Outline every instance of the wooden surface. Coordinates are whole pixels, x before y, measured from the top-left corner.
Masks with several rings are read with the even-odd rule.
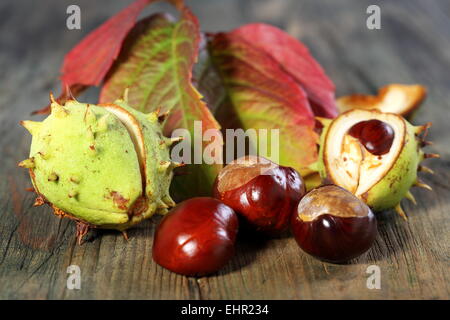
[[[391,212],[379,213],[379,235],[373,248],[368,254],[346,265],[335,265],[323,263],[301,252],[293,238],[288,236],[270,241],[262,239],[241,239],[235,256],[229,265],[216,275],[198,279],[179,276],[157,266],[151,259],[152,238],[156,221],[148,222],[129,232],[129,243],[117,232],[103,232],[92,237],[82,247],[75,244],[73,221],[56,219],[47,207],[33,208],[34,195],[23,190],[31,185],[26,171],[15,167],[18,161],[27,157],[31,138],[17,122],[22,119],[30,119],[29,112],[46,104],[49,90],[59,91],[58,72],[64,54],[85,34],[131,1],[63,1],[1,0],[0,5],[0,245],[0,299],[96,299],[100,298],[175,299],[396,299],[449,299],[450,135],[450,2],[446,0],[369,1],[355,0],[305,0],[279,1],[199,0],[188,2],[201,21],[203,30],[213,31],[230,29],[249,22],[260,21],[271,23],[283,28],[306,43],[337,85],[338,96],[355,92],[374,93],[379,86],[393,82],[425,84],[429,90],[429,96],[416,118],[417,123],[433,121],[430,137],[435,143],[429,151],[441,153],[442,160],[428,160],[428,165],[436,171],[436,175],[423,177],[435,191],[413,190],[419,205],[403,204],[410,217],[408,224]],[[70,31],[65,28],[66,9],[69,4],[79,4],[82,12],[82,30]],[[382,30],[366,29],[366,7],[375,3],[381,7]],[[366,267],[377,264],[381,270],[381,290],[369,290],[366,286]],[[68,290],[66,286],[68,265],[78,265],[81,269],[81,290]],[[82,100],[96,101],[97,90],[93,89],[83,96]]]

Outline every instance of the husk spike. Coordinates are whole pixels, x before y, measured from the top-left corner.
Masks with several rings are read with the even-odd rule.
[[[315,117],[316,120],[320,122],[323,126],[328,126],[332,121],[332,119],[330,119],[322,117]]]
[[[418,179],[414,184],[414,186],[430,190],[431,191],[433,190],[432,187],[427,184],[424,183]]]
[[[173,137],[166,139],[166,145],[170,146],[173,145],[173,144],[181,141],[185,139],[184,138],[183,136],[178,136],[180,137]]]
[[[35,201],[33,205],[33,206],[37,207],[38,206],[42,206],[45,202],[42,196],[38,196],[35,200]]]
[[[187,165],[186,164],[182,162],[182,163],[172,161],[171,164],[173,168],[183,167]]]
[[[410,200],[414,205],[418,205],[417,204],[416,200],[413,195],[409,190],[405,196],[408,200]]]
[[[76,228],[76,237],[78,245],[81,245],[83,237],[89,232],[90,226],[87,224],[83,222],[79,221],[77,221]]]
[[[57,117],[61,118],[67,116],[68,114],[67,110],[61,105],[56,101],[52,93],[50,93],[50,99],[51,103],[50,105],[51,109],[51,113]]]
[[[158,111],[153,111],[155,112],[151,112],[145,115],[147,119],[148,120],[153,123],[159,122],[158,121]]]
[[[432,158],[440,158],[440,155],[436,153],[425,153],[424,156],[425,159]]]
[[[172,198],[168,195],[164,197],[163,198],[162,200],[170,207],[174,207],[176,204]]]
[[[163,113],[158,115],[158,122],[161,123],[165,122],[165,121],[168,117],[170,113],[170,111],[167,111]]]
[[[432,123],[431,122],[427,122],[426,124],[420,126],[416,126],[415,129],[417,130],[415,130],[417,135],[422,133],[423,131],[424,133],[423,137],[425,137],[427,134],[428,130],[432,125]]]
[[[22,161],[18,164],[18,166],[24,168],[31,169],[35,168],[35,162],[34,157],[33,157],[26,159]]]
[[[395,211],[406,221],[408,220],[407,216],[400,204],[400,203],[395,206]]]
[[[129,87],[126,87],[124,90],[124,91],[121,98],[123,100],[127,103],[128,103],[129,89]]]
[[[432,169],[422,165],[420,165],[419,164],[418,171],[427,173],[432,174],[434,174],[434,171]]]
[[[423,147],[430,146],[434,144],[432,141],[421,140],[420,145],[421,143],[421,147]]]
[[[58,103],[54,97],[53,93],[51,90],[49,94],[49,99],[52,104],[55,103],[53,104],[58,104]]]
[[[162,201],[159,201],[158,204],[158,208],[161,209],[168,209],[169,207],[169,205]]]
[[[19,123],[25,128],[26,128],[31,135],[36,135],[39,131],[41,129],[42,123],[37,121],[33,121],[28,120],[24,121],[20,121]]]

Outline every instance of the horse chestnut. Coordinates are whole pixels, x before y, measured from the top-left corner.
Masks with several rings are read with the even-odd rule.
[[[264,231],[270,233],[279,233],[287,228],[290,218],[296,208],[298,203],[306,191],[304,183],[297,171],[292,168],[280,166],[264,158],[255,156],[246,156],[233,161],[223,168],[216,179],[213,192],[214,196],[219,199],[232,208],[254,227],[258,230]]]
[[[325,185],[312,190],[303,197],[298,206],[298,213],[292,216],[291,227],[298,245],[307,253],[320,259],[331,262],[338,263],[352,259],[367,251],[373,245],[377,232],[377,224],[375,216],[367,205],[345,189],[332,185]]]
[[[207,197],[197,197],[181,202],[164,217],[155,232],[153,246],[153,259],[161,266],[179,274],[197,276],[213,273],[223,267],[233,255],[236,236],[238,228],[238,220],[234,210],[216,199]]]
[[[349,134],[359,140],[369,152],[375,155],[383,155],[389,152],[393,142],[395,136],[394,129],[390,125],[385,122],[375,119],[370,120],[362,121],[356,124],[349,130]]]

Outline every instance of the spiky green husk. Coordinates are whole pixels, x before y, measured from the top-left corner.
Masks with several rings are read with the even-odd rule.
[[[397,159],[387,174],[366,193],[362,195],[363,200],[376,211],[387,210],[385,209],[395,208],[408,193],[417,180],[417,175],[418,167],[423,158],[423,153],[420,149],[419,141],[416,137],[416,132],[414,127],[405,120],[407,130],[406,139],[401,152]]]
[[[63,106],[53,101],[51,114],[42,122],[25,121],[21,122],[33,136],[29,158],[18,165],[29,169],[33,185],[40,198],[52,205],[57,215],[66,215],[90,226],[101,228],[124,230],[157,213],[165,213],[174,203],[169,194],[169,186],[172,178],[174,165],[170,162],[168,138],[163,137],[157,114],[145,115],[129,107],[124,100],[118,100],[115,104],[133,114],[137,122],[136,128],[142,131],[145,150],[145,165],[140,164],[140,155],[127,128],[119,118],[101,105],[86,104],[71,100]]]
[[[411,187],[417,186],[430,189],[432,188],[418,180],[417,171],[423,171],[433,173],[430,169],[419,164],[426,158],[433,157],[438,157],[438,155],[430,154],[424,154],[420,148],[427,144],[420,136],[421,132],[428,129],[429,124],[422,126],[413,126],[407,120],[403,119],[406,126],[406,132],[405,139],[402,150],[386,175],[370,188],[371,189],[359,196],[366,203],[375,211],[380,211],[393,208],[403,217],[407,218],[400,205],[401,199],[406,198],[415,203],[415,200],[410,191]],[[323,125],[322,132],[319,141],[319,148],[318,161],[310,165],[310,169],[318,172],[323,182],[338,184],[337,182],[332,180],[326,167],[324,159],[324,151],[325,139],[332,139],[332,137],[328,137],[328,132],[333,122],[331,119],[317,118]]]

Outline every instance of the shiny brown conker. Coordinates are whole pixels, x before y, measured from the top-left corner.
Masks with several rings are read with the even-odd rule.
[[[307,253],[322,260],[337,263],[341,263],[354,258],[364,253],[373,245],[377,232],[377,224],[376,217],[367,205],[345,189],[332,185],[325,185],[312,190],[303,197],[298,206],[298,212],[292,216],[291,227],[298,245]]]
[[[238,226],[238,220],[234,210],[216,199],[208,197],[199,197],[189,199],[180,203],[175,207],[162,219],[155,232],[153,246],[153,260],[163,267],[177,273],[192,276],[199,276],[216,272],[226,264],[234,254],[234,249]]]
[[[362,121],[356,124],[349,130],[349,134],[354,137],[358,139],[369,152],[375,155],[382,155],[388,153],[392,145],[395,135],[393,128],[385,122],[375,119],[370,120]]]
[[[258,230],[273,234],[278,234],[288,227],[291,215],[296,211],[297,205],[301,198],[306,192],[305,185],[302,178],[295,169],[288,167],[280,166],[264,158],[255,156],[246,156],[231,162],[226,166],[222,170],[217,177],[214,185],[213,192],[214,196],[219,199],[232,208],[246,220],[250,225]]]

